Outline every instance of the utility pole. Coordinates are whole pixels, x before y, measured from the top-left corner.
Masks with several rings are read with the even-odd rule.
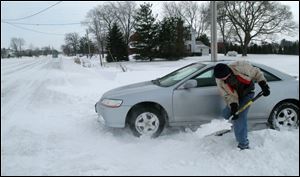
[[[88,44],[89,57],[91,60],[91,55],[90,52],[91,54],[90,47],[90,43],[88,33],[88,29],[86,29],[87,40]]]
[[[217,46],[217,2],[215,1],[210,1],[211,15],[211,61],[216,62],[217,60],[217,52],[218,54],[217,49],[218,51]]]

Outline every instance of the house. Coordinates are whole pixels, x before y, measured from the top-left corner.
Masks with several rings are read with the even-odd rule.
[[[191,34],[190,40],[186,40],[184,43],[187,54],[191,56],[208,56],[210,48],[204,44],[200,41],[196,41],[196,31],[194,30]],[[130,55],[138,52],[139,48],[143,46],[143,44],[138,44],[138,42],[137,42],[140,37],[139,36],[137,33],[135,33],[130,37],[128,49]],[[157,48],[156,50],[158,50]]]
[[[137,41],[139,40],[140,36],[139,37],[138,33],[135,32],[133,35],[131,35],[129,39],[128,50],[129,55],[133,54],[138,53],[139,46]]]
[[[197,31],[193,30],[192,29],[191,36],[190,40],[186,40],[185,43],[185,47],[187,51],[188,55],[193,56],[205,56],[209,55],[209,50],[210,48],[202,43],[201,41],[196,41],[196,32]]]

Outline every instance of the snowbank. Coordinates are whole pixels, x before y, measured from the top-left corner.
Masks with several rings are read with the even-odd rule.
[[[116,87],[141,81],[155,79],[187,64],[201,60],[208,60],[208,57],[190,57],[182,60],[170,62],[124,62],[128,72],[123,72],[119,66],[113,63],[105,63],[105,67],[100,67],[98,58],[92,59],[90,68],[75,64],[72,58],[62,58],[17,59],[1,60],[1,175],[229,175],[299,175],[299,130],[287,131],[264,130],[249,132],[251,150],[238,151],[236,144],[233,134],[229,133],[222,136],[202,136],[211,129],[199,129],[195,132],[177,129],[166,129],[158,139],[140,138],[135,138],[128,129],[112,129],[105,127],[101,121],[97,121],[97,115],[94,111],[94,104],[106,91]],[[299,77],[299,56],[259,55],[250,55],[245,59],[269,65]]]

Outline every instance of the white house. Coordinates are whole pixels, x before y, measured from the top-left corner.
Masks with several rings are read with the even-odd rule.
[[[205,45],[200,41],[196,41],[196,31],[194,30],[192,30],[191,35],[191,40],[189,40],[185,41],[185,46],[188,53],[190,53],[190,55],[204,56],[209,55],[209,47]]]

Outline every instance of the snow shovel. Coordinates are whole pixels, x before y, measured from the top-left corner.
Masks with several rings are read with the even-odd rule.
[[[199,135],[204,137],[212,135],[222,135],[230,131],[231,129],[232,124],[230,123],[232,119],[235,116],[231,115],[228,120],[212,120],[210,123],[201,125],[201,127],[197,133]],[[236,112],[236,116],[237,115],[243,111],[251,105],[255,101],[263,95],[263,93],[261,90],[255,97],[251,99]]]
[[[255,101],[263,95],[263,92],[262,91],[258,93],[255,97],[251,99],[243,106],[234,114],[237,115],[243,111],[247,108]],[[229,118],[229,121],[231,121],[234,116],[235,115],[231,115]]]

